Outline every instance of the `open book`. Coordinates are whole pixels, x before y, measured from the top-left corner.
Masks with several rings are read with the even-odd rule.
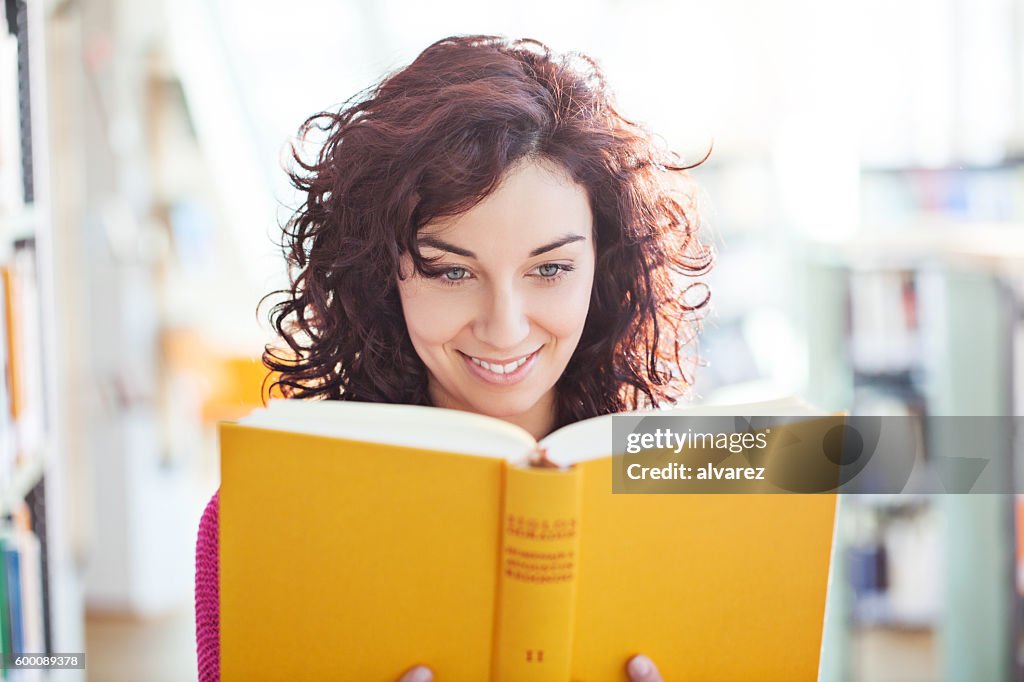
[[[836,495],[612,494],[612,415],[566,426],[537,443],[528,433],[503,421],[463,412],[415,406],[280,400],[241,420],[221,423],[220,560],[221,671],[224,679],[314,679],[395,680],[414,663],[431,666],[437,680],[625,680],[624,663],[641,651],[654,659],[666,680],[701,679],[815,680],[817,676],[836,501]],[[753,405],[656,411],[649,414],[779,416],[814,413],[797,401],[777,401]],[[540,446],[553,466],[529,466]]]

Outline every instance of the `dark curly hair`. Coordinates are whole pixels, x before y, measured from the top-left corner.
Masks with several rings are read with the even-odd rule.
[[[293,145],[290,179],[305,199],[283,228],[282,244],[289,266],[290,287],[264,296],[284,295],[269,313],[270,321],[288,348],[266,345],[262,362],[277,375],[267,392],[294,398],[333,399],[429,405],[427,369],[414,350],[405,324],[397,288],[402,254],[410,254],[417,272],[426,275],[431,262],[418,251],[417,231],[432,220],[463,213],[487,196],[516,162],[530,158],[554,161],[587,191],[594,219],[596,268],[589,310],[580,342],[557,384],[556,427],[588,417],[673,402],[691,385],[696,355],[689,352],[711,293],[704,282],[683,279],[703,275],[712,267],[713,251],[699,240],[695,195],[686,171],[696,165],[683,166],[676,155],[662,149],[644,129],[619,114],[597,63],[581,54],[557,55],[540,42],[488,36],[447,37],[426,48],[412,63],[345,103],[337,113],[322,112],[309,117],[298,130],[300,139],[319,133],[327,137],[314,160],[306,162]]]

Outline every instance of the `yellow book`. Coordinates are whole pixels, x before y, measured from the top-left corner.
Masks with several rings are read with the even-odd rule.
[[[502,421],[468,413],[412,406],[281,400],[236,422],[221,422],[220,559],[221,674],[224,680],[395,680],[413,664],[429,665],[438,681],[579,681],[627,680],[624,664],[635,653],[650,655],[666,680],[813,680],[817,678],[836,503],[835,494],[636,494],[612,493],[622,453],[613,453],[613,415],[565,426],[537,444],[524,430]],[[788,401],[722,408],[658,411],[658,415],[738,414],[782,416],[803,411],[798,404]]]

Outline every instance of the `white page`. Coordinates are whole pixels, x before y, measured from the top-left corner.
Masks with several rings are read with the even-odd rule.
[[[499,458],[523,465],[533,453],[538,443],[524,429],[499,419],[457,410],[397,404],[373,404],[338,400],[320,401],[272,399],[266,408],[259,408],[237,422],[243,425],[269,429]],[[823,413],[793,397],[741,405],[705,405],[657,410],[644,410],[595,417],[563,427],[540,441],[549,460],[562,467],[612,454],[613,420],[614,416],[760,416],[819,415]]]
[[[243,425],[292,432],[381,443],[521,461],[534,450],[536,442],[526,430],[502,420],[462,411],[400,404],[374,404],[337,400],[323,401],[272,399],[266,408],[259,408],[237,422]]]
[[[540,441],[540,446],[545,448],[547,457],[550,461],[563,467],[576,463],[611,455],[613,447],[613,418],[617,416],[775,416],[820,415],[824,413],[793,397],[749,404],[729,405],[701,405],[653,410],[643,410],[596,417],[563,427]]]

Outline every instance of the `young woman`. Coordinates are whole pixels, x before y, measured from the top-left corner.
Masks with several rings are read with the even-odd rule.
[[[618,113],[597,64],[582,55],[556,55],[538,41],[473,36],[445,38],[424,50],[417,59],[335,113],[319,113],[303,123],[301,135],[322,134],[325,139],[314,161],[294,155],[298,168],[290,177],[305,199],[284,229],[284,246],[291,270],[291,284],[269,315],[284,344],[266,349],[264,363],[279,376],[271,387],[285,397],[431,405],[481,413],[515,423],[539,438],[566,424],[596,415],[674,403],[692,382],[693,355],[690,351],[709,292],[703,283],[687,279],[709,271],[713,252],[698,239],[698,219],[685,171],[689,168],[654,143],[650,134]],[[204,513],[197,549],[196,606],[200,680],[218,678],[217,495]],[[632,680],[660,680],[651,660],[637,655],[626,667]],[[428,668],[410,668],[402,680],[430,680]]]

